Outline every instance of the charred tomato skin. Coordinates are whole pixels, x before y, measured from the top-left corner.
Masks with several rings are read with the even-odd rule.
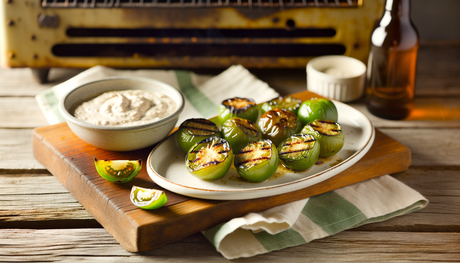
[[[185,158],[185,164],[189,173],[198,178],[204,180],[216,180],[222,178],[229,170],[233,161],[233,151],[229,143],[225,139],[218,137],[209,137],[197,143],[190,148]]]
[[[218,119],[221,124],[225,123],[225,121],[232,117],[237,117],[249,120],[256,123],[259,113],[259,109],[253,99],[245,98],[235,97],[222,101],[218,108]]]
[[[232,117],[225,122],[222,127],[222,137],[229,142],[234,152],[235,153],[239,152],[244,146],[251,142],[256,141],[262,139],[262,135],[257,126],[253,122],[249,120],[236,117]]]
[[[115,183],[125,183],[129,182],[134,179],[142,168],[142,159],[136,160],[99,160],[96,158],[94,158],[95,167],[100,176],[109,181]]]
[[[198,142],[210,137],[216,136],[218,137],[222,137],[221,133],[218,128],[217,125],[209,120],[202,118],[196,118],[192,119],[188,119],[183,122],[178,129],[177,134],[177,141],[179,146],[184,153],[187,153],[192,146]]]
[[[234,161],[234,165],[237,171],[242,178],[250,182],[261,182],[266,180],[273,176],[276,172],[279,164],[279,159],[276,146],[268,139],[264,139],[247,144],[235,156]]]
[[[313,166],[316,162],[319,156],[320,150],[320,144],[316,140],[314,136],[310,134],[296,134],[291,136],[282,142],[278,147],[278,153],[280,161],[285,167],[291,170],[296,171],[301,171],[306,170]]]
[[[282,109],[275,109],[266,112],[261,116],[258,122],[258,125],[264,139],[270,139],[275,145],[279,145],[285,139],[294,134],[299,133],[302,129],[302,125],[300,119],[295,115],[289,111]]]
[[[290,96],[280,96],[264,103],[261,106],[261,112],[262,114],[270,110],[277,109],[284,109],[289,111],[296,115],[297,115],[298,110],[302,102],[300,99],[294,98]]]
[[[301,121],[302,125],[306,125],[311,122],[317,119],[328,120],[336,122],[338,121],[338,112],[336,107],[332,101],[327,99],[321,98],[312,98],[314,99],[307,100],[302,103],[299,108],[297,115]]]
[[[327,158],[332,156],[338,153],[342,148],[344,144],[345,136],[343,131],[339,123],[327,120],[316,120],[309,123],[302,129],[301,133],[306,134],[310,134],[314,136],[320,145],[320,152],[319,157]]]

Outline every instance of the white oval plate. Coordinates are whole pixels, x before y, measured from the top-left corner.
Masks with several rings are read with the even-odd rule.
[[[286,193],[314,185],[332,177],[353,165],[365,155],[372,145],[375,137],[374,127],[368,118],[357,110],[343,103],[334,101],[339,113],[339,121],[345,134],[345,144],[338,154],[329,158],[319,158],[317,164],[308,170],[300,172],[294,172],[284,168],[280,165],[276,174],[266,181],[259,183],[251,183],[243,180],[236,171],[234,167],[230,168],[229,172],[221,179],[213,181],[207,181],[199,179],[189,174],[185,166],[185,155],[179,147],[176,139],[177,131],[156,146],[148,156],[147,165],[147,171],[152,180],[162,187],[176,193],[197,198],[219,200],[235,200],[259,198]]]

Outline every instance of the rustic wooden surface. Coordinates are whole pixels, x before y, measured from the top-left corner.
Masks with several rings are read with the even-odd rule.
[[[146,251],[184,238],[236,217],[243,216],[248,213],[261,211],[287,203],[303,199],[386,174],[399,172],[407,170],[411,163],[411,152],[407,147],[381,132],[375,129],[375,140],[366,155],[350,168],[329,179],[310,187],[279,195],[248,200],[228,201],[212,201],[198,200],[186,197],[167,191],[168,201],[165,206],[152,213],[148,213],[132,205],[128,198],[132,185],[148,188],[163,189],[151,181],[144,166],[132,182],[121,185],[107,182],[96,173],[93,163],[93,158],[122,160],[133,159],[141,159],[145,162],[152,148],[148,147],[140,150],[128,152],[116,152],[100,149],[86,143],[77,137],[70,129],[66,123],[61,123],[54,125],[35,128],[32,134],[32,140],[34,157],[50,171],[107,231],[113,235],[126,250],[133,252]],[[292,94],[302,101],[319,96],[308,91]]]
[[[307,244],[246,259],[233,260],[236,262],[421,262],[460,262],[460,43],[446,43],[422,43],[419,55],[416,97],[416,114],[403,121],[382,120],[369,114],[360,100],[351,104],[369,117],[379,130],[410,148],[412,152],[412,166],[406,171],[392,175],[430,199],[430,203],[426,208],[414,213],[379,223],[367,225]],[[51,74],[51,83],[40,85],[33,82],[29,69],[0,69],[0,262],[73,262],[78,260],[96,262],[227,262],[201,234],[196,234],[174,243],[147,252],[131,253],[122,248],[114,238],[92,218],[89,214],[54,177],[32,156],[31,129],[48,125],[33,97],[36,93],[61,82],[81,71],[71,69],[52,69]],[[253,70],[253,73],[283,94],[287,94],[303,90],[305,86],[305,76],[302,71],[274,71]]]

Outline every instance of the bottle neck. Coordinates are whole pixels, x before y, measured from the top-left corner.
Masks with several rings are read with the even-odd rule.
[[[386,12],[392,13],[391,14],[391,16],[405,17],[409,17],[410,15],[410,0],[387,0],[386,3],[385,8]]]

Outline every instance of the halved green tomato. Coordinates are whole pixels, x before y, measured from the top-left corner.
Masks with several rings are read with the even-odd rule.
[[[188,119],[183,122],[180,126],[178,130],[177,136],[177,140],[180,147],[184,153],[187,153],[192,146],[198,142],[210,137],[216,136],[221,138],[221,133],[218,128],[217,125],[209,120],[202,118],[198,118],[194,119]]]
[[[312,98],[314,99],[307,100],[302,103],[299,108],[297,115],[301,121],[303,126],[317,119],[327,120],[337,122],[338,120],[338,112],[333,102],[327,99],[321,98]]]
[[[279,160],[276,146],[269,140],[265,139],[254,142],[248,144],[244,147],[235,155],[234,162],[234,166],[241,177],[250,182],[261,182],[266,180],[273,176],[276,172],[279,164]]]
[[[331,121],[327,120],[316,120],[309,123],[302,129],[301,133],[306,134],[310,134],[314,136],[320,145],[320,152],[319,157],[330,157],[334,155],[339,152],[342,148],[344,144],[344,134],[340,125],[336,122]]]
[[[262,114],[270,110],[277,109],[283,109],[288,110],[294,114],[297,115],[298,110],[302,102],[300,99],[295,98],[288,96],[281,96],[279,97],[271,100],[262,104],[261,106]]]
[[[283,165],[289,169],[296,171],[300,171],[305,170],[309,168],[315,164],[319,156],[320,150],[320,144],[316,140],[314,136],[310,134],[296,134],[291,136],[280,144],[278,148],[278,154],[279,158]]]
[[[233,151],[229,143],[225,139],[218,137],[210,137],[199,142],[192,146],[186,156],[185,163],[188,171],[196,177],[205,180],[215,180],[223,177],[227,173],[231,166],[233,159]]]
[[[276,109],[265,112],[258,121],[258,125],[262,133],[262,137],[265,139],[270,139],[275,145],[279,145],[285,139],[292,135],[300,132],[302,128],[301,122],[296,115],[287,110],[281,109]]]
[[[250,120],[255,123],[258,117],[259,113],[258,107],[253,99],[235,97],[223,101],[218,109],[218,118],[221,124],[222,124],[227,120],[232,117],[237,117]]]
[[[222,127],[222,137],[229,142],[234,152],[235,153],[239,152],[241,148],[242,148],[248,143],[262,139],[262,135],[258,128],[253,122],[249,120],[236,117],[232,117],[225,122]]]
[[[149,189],[136,186],[133,186],[130,195],[130,199],[132,203],[140,208],[147,210],[151,210],[159,208],[165,205],[167,201],[167,195],[162,191],[154,189]]]
[[[136,160],[99,160],[96,158],[94,158],[95,165],[98,172],[103,178],[111,182],[116,183],[125,183],[130,181],[134,179],[142,168],[142,159]]]

